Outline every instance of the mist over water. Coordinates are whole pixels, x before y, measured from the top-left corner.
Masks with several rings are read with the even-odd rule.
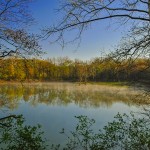
[[[114,116],[119,112],[128,114],[132,111],[138,111],[141,107],[135,103],[136,99],[142,93],[136,88],[124,86],[113,86],[107,85],[85,84],[69,83],[31,83],[29,84],[25,83],[23,84],[4,84],[0,85],[0,101],[1,117],[10,114],[23,114],[26,120],[26,124],[34,125],[41,124],[43,129],[45,133],[45,136],[49,143],[58,143],[63,144],[67,138],[59,134],[62,128],[64,128],[69,131],[73,130],[77,123],[74,116],[84,115],[96,120],[96,123],[93,128],[96,131],[104,126],[107,122],[112,121]]]

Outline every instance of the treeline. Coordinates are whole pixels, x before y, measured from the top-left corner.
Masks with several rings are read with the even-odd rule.
[[[150,62],[146,59],[138,59],[134,60],[118,61],[114,59],[108,58],[96,58],[90,61],[72,60],[68,59],[70,58],[64,57],[66,58],[49,59],[45,60],[33,59],[25,59],[11,58],[1,59],[0,62],[0,80],[9,80],[7,81],[15,80],[24,81],[28,80],[49,81],[77,81],[81,82],[94,81],[118,81],[145,80],[149,80],[150,78],[150,68],[149,70]]]

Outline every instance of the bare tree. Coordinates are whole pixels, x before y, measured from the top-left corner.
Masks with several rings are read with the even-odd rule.
[[[133,26],[129,32],[125,37],[123,37],[120,43],[119,45],[118,43],[118,48],[116,50],[113,54],[113,56],[118,58],[119,59],[131,59],[133,61],[140,57],[140,58],[144,58],[148,59],[150,56],[150,25],[149,23],[145,23],[137,26]]]
[[[112,23],[113,26],[112,20],[115,20],[121,24],[126,24],[127,22],[134,26],[134,33],[132,33],[132,36],[136,34],[136,36],[139,36],[139,34],[145,38],[145,35],[143,35],[143,32],[148,32],[146,33],[149,37],[149,32],[150,16],[150,0],[65,0],[61,7],[58,11],[65,15],[64,16],[61,21],[57,24],[51,27],[44,29],[45,34],[45,38],[47,38],[55,34],[56,35],[56,41],[61,42],[62,42],[63,45],[65,42],[71,42],[69,41],[65,41],[65,34],[73,30],[78,31],[76,36],[75,36],[73,40],[80,39],[82,32],[85,30],[94,22],[110,19],[110,24]],[[137,47],[144,39],[138,41],[137,41],[135,41],[139,43],[137,44],[136,42]],[[147,43],[149,38],[144,42],[148,47]],[[144,47],[142,43],[141,48]],[[131,45],[134,46],[135,44]]]
[[[33,19],[29,11],[28,10],[28,5],[33,1],[31,0],[0,0],[0,57],[4,57],[9,56],[13,54],[23,56],[25,55],[38,54],[41,52],[41,49],[38,43],[37,37],[35,35],[31,34],[30,34],[24,29],[27,28],[33,21]]]

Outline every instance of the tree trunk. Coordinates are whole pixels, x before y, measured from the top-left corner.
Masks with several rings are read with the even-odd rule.
[[[148,0],[148,7],[149,17],[150,19],[150,0]]]

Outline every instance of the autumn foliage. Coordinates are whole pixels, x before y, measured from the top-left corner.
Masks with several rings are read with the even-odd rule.
[[[15,81],[77,81],[81,82],[94,81],[126,81],[149,80],[150,71],[149,67],[150,63],[147,59],[128,60],[124,61],[118,61],[114,59],[100,58],[96,58],[90,61],[72,60],[68,59],[70,58],[65,57],[65,58],[56,58],[44,60],[36,59],[27,59],[11,58],[1,59],[0,62],[0,80]]]

